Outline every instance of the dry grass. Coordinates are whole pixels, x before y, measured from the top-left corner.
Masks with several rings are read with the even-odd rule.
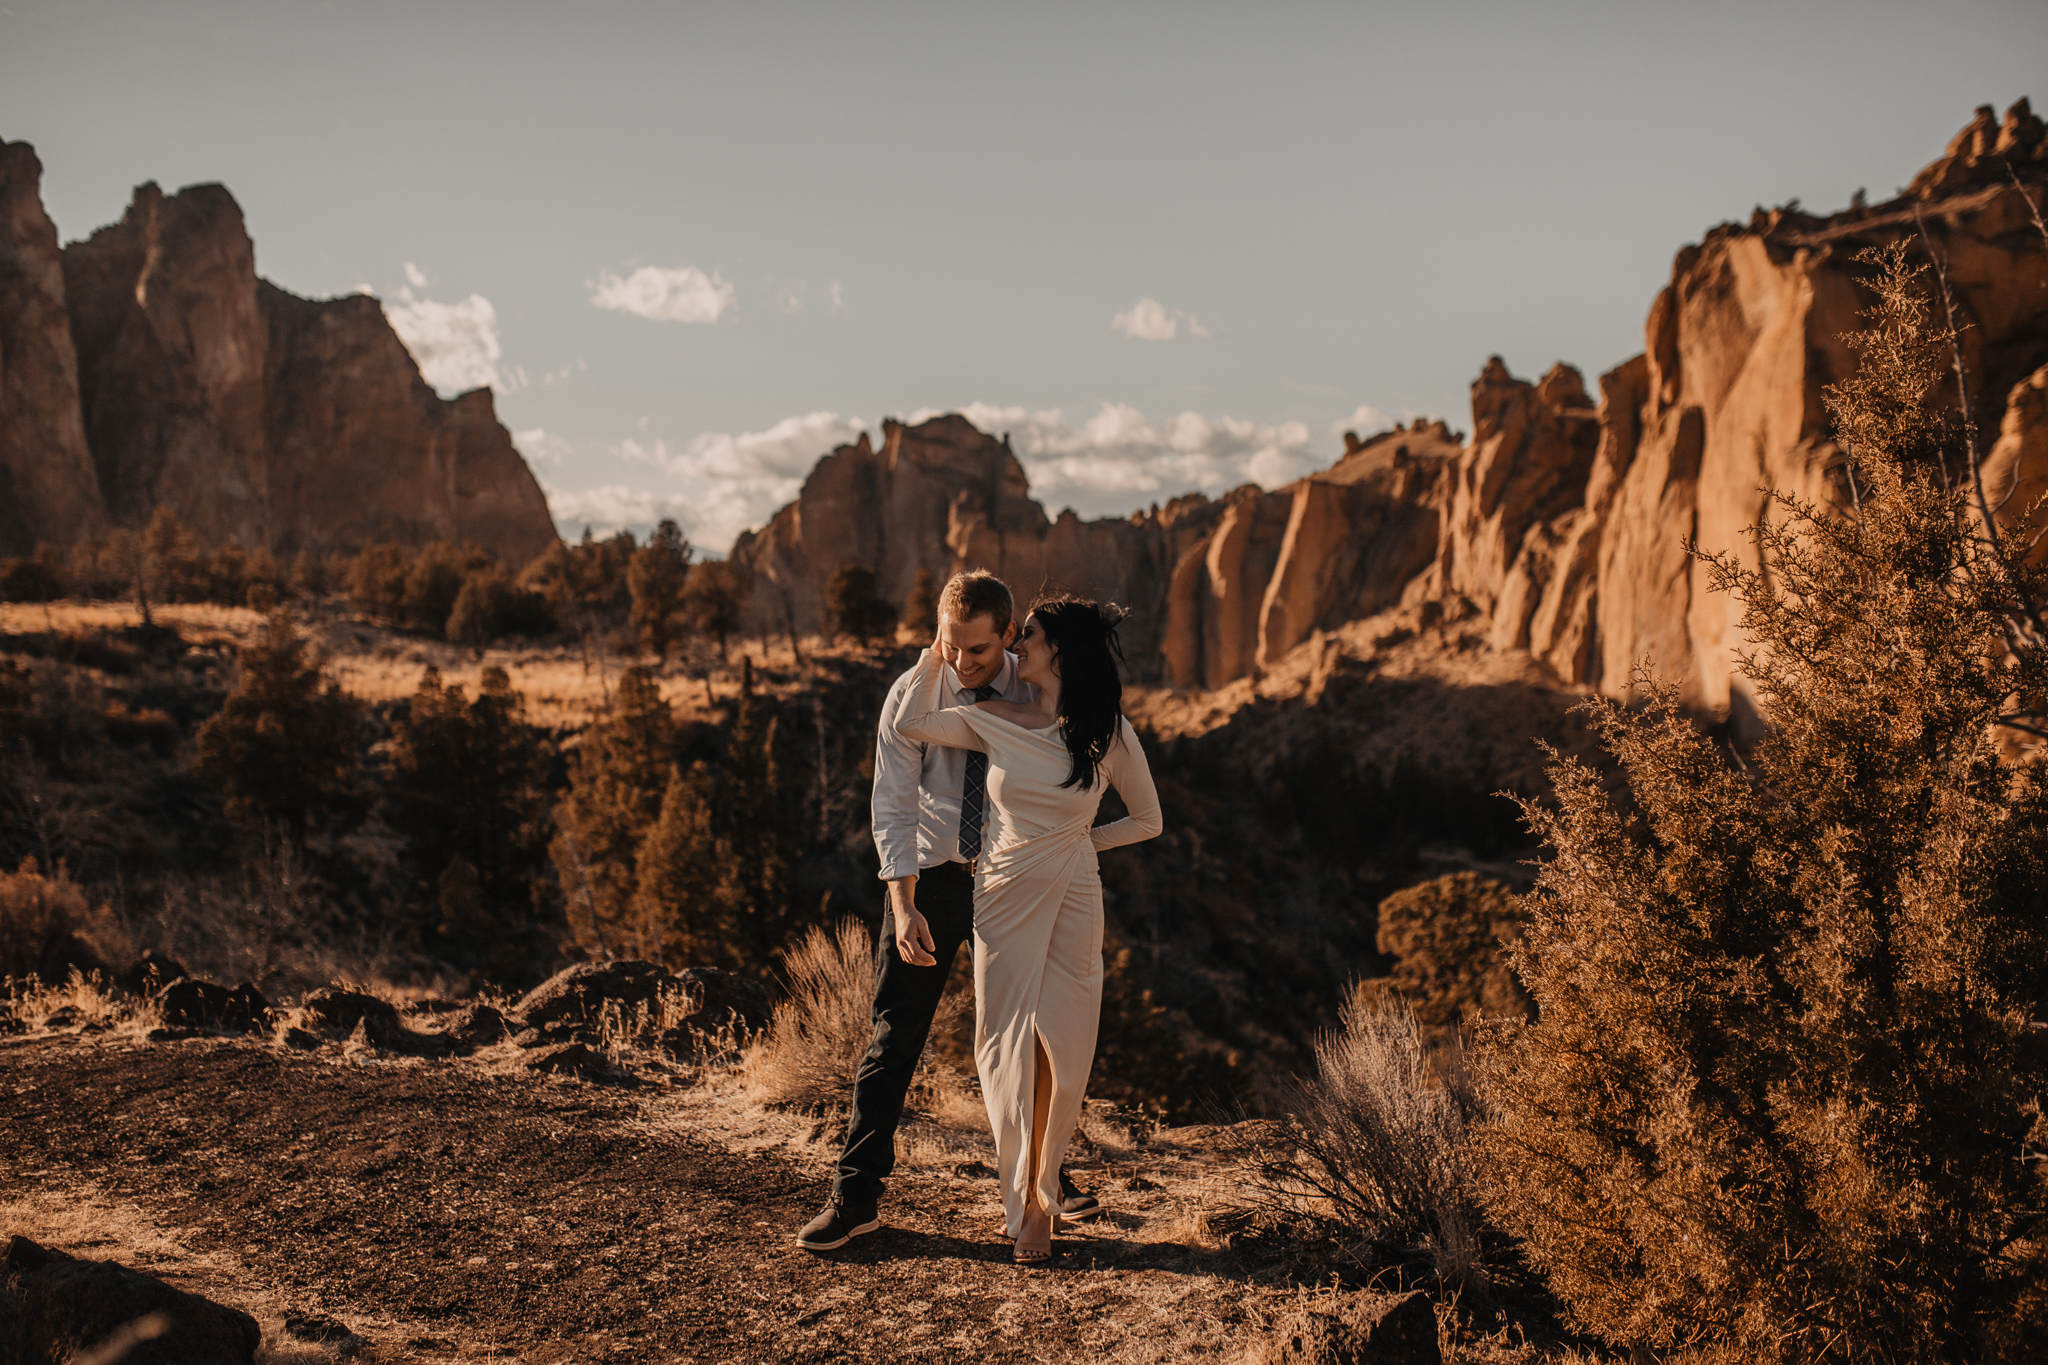
[[[15,1016],[32,1030],[85,1029],[141,1036],[164,1026],[162,1007],[157,1001],[129,995],[112,987],[98,972],[82,973],[74,967],[63,984],[44,985],[34,974],[21,981],[8,979],[5,999]]]
[[[869,929],[849,917],[833,932],[815,928],[785,959],[788,997],[777,1006],[769,1027],[747,1052],[743,1068],[750,1092],[761,1102],[815,1109],[842,1103],[849,1097],[858,1060],[871,1040],[874,991],[874,945]],[[937,1059],[929,1045],[910,1090],[910,1107],[922,1116],[948,1126],[968,1127],[986,1122],[981,1104],[969,1094],[964,1080],[952,1066]],[[944,998],[931,1031],[934,1039],[948,1032],[971,1000],[957,991]]]
[[[1254,1150],[1261,1182],[1252,1200],[1266,1212],[1315,1226],[1336,1239],[1361,1243],[1369,1263],[1426,1259],[1444,1287],[1483,1286],[1479,1178],[1469,1146],[1469,1129],[1481,1112],[1481,1101],[1454,1055],[1436,1062],[1415,1016],[1400,999],[1355,991],[1340,1012],[1341,1028],[1317,1042],[1317,1076],[1289,1087],[1290,1119]]]

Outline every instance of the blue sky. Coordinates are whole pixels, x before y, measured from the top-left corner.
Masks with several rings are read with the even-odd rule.
[[[1641,323],[1677,249],[1716,222],[1796,197],[1820,212],[1901,187],[1982,104],[2033,94],[2048,46],[2048,5],[2029,3],[1224,5],[584,5],[0,0],[0,136],[37,144],[47,203],[67,241],[118,217],[136,183],[225,182],[245,209],[263,275],[307,296],[372,289],[444,388],[488,381],[569,531],[676,516],[711,551],[786,501],[817,454],[884,418],[959,408],[1012,437],[1047,505],[1112,515],[1189,490],[1282,482],[1336,458],[1343,428],[1429,412],[1466,427],[1466,386],[1492,352],[1529,377],[1563,358],[1593,376],[1641,348]]]

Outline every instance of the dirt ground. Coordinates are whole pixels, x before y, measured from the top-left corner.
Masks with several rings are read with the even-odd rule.
[[[885,1208],[886,1228],[825,1257],[798,1250],[791,1238],[825,1196],[833,1124],[748,1106],[735,1077],[622,1086],[504,1072],[488,1059],[423,1062],[330,1045],[323,1054],[295,1053],[268,1041],[201,1037],[151,1043],[132,1036],[55,1033],[0,1040],[0,1233],[20,1233],[79,1255],[120,1260],[252,1313],[263,1325],[269,1361],[332,1359],[283,1333],[286,1314],[330,1314],[367,1341],[356,1359],[372,1361],[1147,1361],[1233,1359],[1258,1337],[1272,1314],[1301,1300],[1274,1269],[1219,1247],[1202,1221],[1232,1183],[1195,1130],[1133,1138],[1136,1147],[1095,1146],[1070,1167],[1104,1196],[1110,1215],[1063,1238],[1050,1266],[1025,1270],[1010,1263],[992,1172],[961,1139],[912,1138]]]

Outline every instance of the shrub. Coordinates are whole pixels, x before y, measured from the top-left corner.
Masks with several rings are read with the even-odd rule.
[[[13,873],[0,872],[0,977],[22,980],[32,976],[58,981],[73,967],[101,965],[103,950],[118,946],[104,941],[110,937],[111,919],[105,907],[93,908],[80,885],[72,881],[61,866],[49,875],[41,872],[35,858],[25,859]]]
[[[51,546],[42,543],[31,557],[0,559],[0,602],[48,602],[58,600],[65,595],[69,577],[60,554]]]
[[[767,1102],[812,1108],[844,1101],[850,1094],[856,1067],[872,1036],[876,933],[849,917],[833,929],[814,925],[783,961],[789,995],[776,1007],[769,1026],[748,1052],[744,1071],[751,1088]],[[927,1108],[957,1087],[949,1068],[935,1057],[930,1041],[912,1083],[911,1103]],[[966,993],[945,996],[929,1037],[935,1040],[947,1033],[970,1002]]]
[[[225,791],[228,815],[248,825],[275,818],[297,829],[318,809],[341,809],[352,802],[354,775],[359,753],[360,707],[306,655],[307,645],[295,632],[289,612],[273,615],[262,638],[243,648],[238,684],[221,709],[198,732],[201,770]]]
[[[1480,1175],[1469,1140],[1470,1126],[1481,1113],[1479,1098],[1452,1057],[1447,1080],[1433,1068],[1420,1023],[1405,1002],[1355,990],[1341,1009],[1339,1029],[1316,1042],[1316,1075],[1282,1087],[1281,1104],[1286,1113],[1276,1142],[1259,1154],[1260,1188],[1253,1198],[1270,1209],[1344,1241],[1365,1243],[1373,1263],[1425,1262],[1447,1287],[1473,1284],[1482,1262]]]
[[[1497,1119],[1479,1135],[1499,1217],[1522,1235],[1576,1327],[1623,1347],[1709,1347],[1744,1360],[2022,1360],[2048,1333],[2048,1202],[2038,1157],[2047,1066],[2037,1030],[2048,969],[2048,786],[2038,761],[2016,765],[2000,751],[2000,724],[2041,725],[2007,705],[2048,691],[2040,617],[2044,581],[2015,551],[2032,533],[1973,519],[1957,427],[1937,405],[1942,345],[1900,246],[1868,260],[1881,267],[1858,375],[1826,392],[1838,439],[1853,456],[1840,512],[1773,494],[1750,567],[1733,555],[1706,556],[1715,588],[1736,596],[1750,646],[1740,664],[1772,729],[1753,755],[1735,763],[1679,712],[1673,690],[1652,684],[1640,710],[1597,702],[1588,708],[1627,785],[1623,805],[1579,762],[1555,763],[1556,809],[1524,808],[1556,856],[1544,865],[1517,965],[1541,1011],[1534,1026],[1501,1027],[1486,1054]]]
[[[411,569],[412,555],[402,546],[370,543],[354,557],[349,574],[352,607],[363,616],[390,624],[401,624],[404,619],[407,580]]]
[[[493,565],[470,572],[457,595],[446,622],[445,631],[449,641],[480,649],[510,633],[520,618],[522,593],[502,571]]]
[[[1473,1015],[1531,1016],[1534,1008],[1508,962],[1509,947],[1518,936],[1527,916],[1508,887],[1470,872],[1457,872],[1395,893],[1379,903],[1377,942],[1379,951],[1396,959],[1390,976],[1367,984],[1371,989],[1392,989],[1406,999],[1425,1028],[1435,1031],[1452,1029]]]
[[[462,588],[472,574],[492,567],[490,556],[472,547],[458,547],[437,541],[422,547],[412,560],[405,579],[401,607],[401,619],[406,628],[440,635],[445,633]]]
[[[829,624],[835,633],[848,635],[864,644],[870,643],[893,631],[898,612],[879,596],[873,571],[858,565],[849,564],[837,571],[827,585],[826,607]]]

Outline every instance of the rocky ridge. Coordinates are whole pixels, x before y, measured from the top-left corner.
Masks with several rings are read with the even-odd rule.
[[[304,300],[258,277],[241,210],[225,187],[199,184],[167,196],[153,183],[139,186],[122,220],[62,249],[40,198],[40,163],[27,143],[0,143],[0,554],[27,554],[41,541],[63,546],[117,524],[139,527],[161,504],[204,541],[283,552],[354,548],[372,540],[417,544],[436,539],[479,544],[513,565],[526,562],[556,538],[543,493],[496,417],[488,389],[444,400],[434,394],[372,297]]]
[[[1854,364],[1840,336],[1859,327],[1863,249],[1923,233],[1952,287],[1987,484],[2014,490],[2012,516],[2048,486],[2048,237],[2035,224],[2048,193],[2048,137],[2023,98],[2000,119],[1988,105],[1897,198],[1820,217],[1791,204],[1717,227],[1679,252],[1645,323],[1645,351],[1600,376],[1595,397],[1574,367],[1560,363],[1532,384],[1492,357],[1472,385],[1472,437],[1427,422],[1358,440],[1332,468],[1271,492],[1247,485],[1215,500],[1196,494],[1120,519],[1047,518],[1009,445],[952,414],[912,427],[886,422],[879,449],[863,438],[821,459],[796,501],[734,546],[733,559],[751,571],[754,628],[810,630],[821,624],[824,584],[843,563],[873,567],[883,594],[902,601],[920,567],[939,577],[971,565],[996,570],[1026,595],[1058,586],[1135,607],[1123,641],[1141,678],[1208,690],[1263,673],[1317,632],[1424,601],[1483,615],[1491,647],[1534,655],[1564,683],[1624,696],[1639,662],[1676,682],[1696,712],[1746,725],[1753,711],[1733,666],[1741,640],[1735,604],[1710,592],[1687,543],[1755,559],[1743,531],[1762,515],[1766,486],[1829,505],[1846,498],[1842,451],[1830,440],[1821,394]]]

